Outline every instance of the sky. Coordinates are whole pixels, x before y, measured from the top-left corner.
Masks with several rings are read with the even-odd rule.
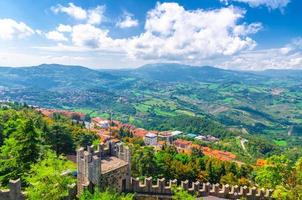
[[[44,63],[54,63],[70,65],[79,65],[94,68],[131,68],[152,63],[177,63],[200,66],[212,66],[235,70],[293,69],[302,69],[302,0],[180,0],[176,1],[130,0],[0,0],[0,66],[9,66],[14,67],[38,65]]]

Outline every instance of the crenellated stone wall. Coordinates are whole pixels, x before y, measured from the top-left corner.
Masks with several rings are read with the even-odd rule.
[[[244,187],[225,185],[205,183],[196,182],[190,183],[187,181],[181,181],[180,186],[185,190],[192,194],[194,194],[199,197],[212,196],[228,199],[239,199],[243,197],[249,200],[260,200],[271,199],[272,194],[273,190],[262,189],[254,188],[256,187],[249,188],[245,186]],[[172,193],[172,187],[177,185],[177,180],[173,180],[167,181],[163,178],[157,180],[156,184],[151,183],[153,182],[151,177],[149,178],[145,178],[144,181],[141,181],[137,178],[132,178],[131,182],[131,186],[129,192],[136,193],[138,197],[148,196],[166,199],[171,199]]]
[[[24,200],[25,198],[24,194],[21,191],[21,184],[20,179],[16,180],[12,180],[10,181],[8,187],[10,187],[6,190],[0,190],[0,200]]]

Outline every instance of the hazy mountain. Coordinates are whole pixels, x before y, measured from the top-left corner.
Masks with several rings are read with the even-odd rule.
[[[0,69],[0,85],[7,86],[7,87],[18,86],[40,88],[48,89],[61,87],[66,88],[70,87],[73,88],[84,88],[96,86],[110,80],[114,80],[118,78],[108,73],[96,71],[91,69],[79,66],[69,66],[54,64],[42,64],[42,65],[30,67],[13,68],[5,67]]]
[[[146,65],[132,71],[131,70],[131,75],[145,79],[161,81],[176,82],[221,82],[244,81],[246,82],[262,79],[262,77],[253,73],[227,70],[226,70],[209,66],[201,66],[203,67],[177,64],[149,64],[151,65]]]
[[[253,72],[260,75],[261,75],[270,76],[268,77],[283,78],[301,78],[302,76],[302,70],[286,69],[268,69],[270,70],[266,70],[258,72]]]
[[[111,86],[121,85],[128,78],[164,82],[184,82],[188,83],[193,82],[202,82],[217,83],[225,82],[229,83],[233,82],[252,83],[252,84],[267,81],[268,78],[277,78],[281,77],[297,79],[302,77],[302,70],[268,70],[260,72],[251,72],[226,70],[209,66],[205,66],[201,67],[177,64],[153,64],[145,65],[136,69],[102,70],[95,70],[79,66],[70,66],[55,64],[43,64],[38,66],[14,68],[6,67],[0,67],[0,86],[13,87],[28,87],[48,89],[59,88],[77,88],[82,89],[103,86]]]

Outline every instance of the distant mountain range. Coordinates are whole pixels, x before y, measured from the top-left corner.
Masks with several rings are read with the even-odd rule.
[[[134,69],[106,70],[95,70],[79,66],[70,66],[54,64],[43,64],[38,66],[14,68],[6,67],[0,67],[0,86],[11,87],[34,87],[47,89],[60,87],[83,88],[99,86],[101,84],[110,84],[115,81],[121,81],[127,78],[132,78],[146,80],[166,82],[233,82],[254,83],[257,81],[265,81],[269,78],[293,78],[297,79],[302,77],[302,70],[269,70],[258,72],[236,71],[223,69],[207,66],[200,67],[194,66],[175,64],[153,64],[147,65]]]

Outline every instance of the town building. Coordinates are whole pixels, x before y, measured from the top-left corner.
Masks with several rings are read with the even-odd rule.
[[[110,122],[107,120],[103,119],[99,117],[94,117],[96,118],[92,118],[91,121],[91,122],[96,129],[96,127],[101,128],[109,128],[110,126]]]
[[[183,132],[179,131],[172,131],[171,133],[173,137],[175,137],[179,136],[183,134]]]
[[[148,133],[144,136],[144,141],[145,145],[147,145],[156,146],[157,144],[157,135],[153,133],[150,132]]]
[[[147,130],[140,128],[134,128],[136,129],[132,130],[132,133],[134,137],[139,137],[143,138],[148,132]]]
[[[168,131],[163,131],[165,132],[159,132],[158,137],[158,138],[160,141],[164,141],[166,144],[171,145],[173,142],[173,137],[172,133]]]
[[[205,135],[207,136],[201,135],[198,136],[194,138],[197,140],[198,140],[206,142],[214,142],[219,141],[219,139],[211,135]]]

